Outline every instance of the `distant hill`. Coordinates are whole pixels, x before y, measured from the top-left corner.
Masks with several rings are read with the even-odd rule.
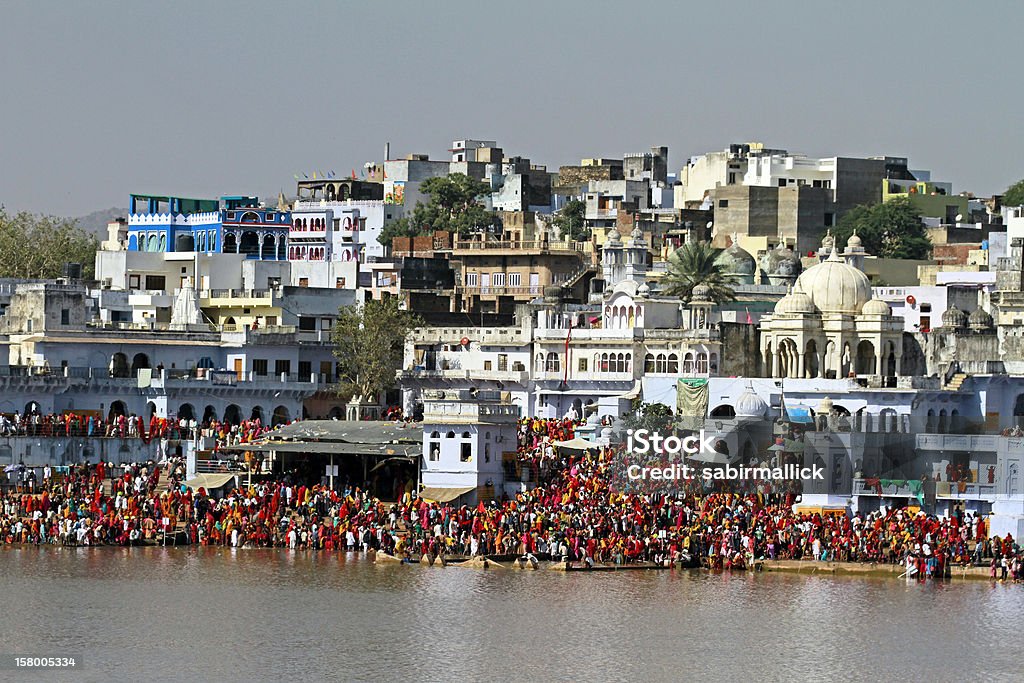
[[[86,215],[75,218],[79,226],[87,232],[96,236],[101,240],[107,239],[107,232],[106,227],[109,222],[120,217],[127,217],[128,212],[128,208],[112,208],[93,212]]]

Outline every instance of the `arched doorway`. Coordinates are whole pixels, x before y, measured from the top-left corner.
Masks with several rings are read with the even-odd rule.
[[[817,346],[815,340],[808,340],[806,347],[804,359],[805,367],[805,378],[817,378],[819,375],[820,366]]]
[[[246,231],[242,233],[239,245],[239,253],[249,256],[256,256],[259,252],[260,241],[257,233],[252,231]]]
[[[876,362],[874,345],[869,340],[862,340],[857,347],[857,352],[855,368],[856,375],[871,375],[876,374]]]
[[[176,236],[175,243],[175,252],[190,252],[195,251],[195,241],[194,236],[190,233],[183,233]]]
[[[1020,394],[1016,398],[1013,411],[1013,424],[1016,426],[1024,426],[1024,394]]]
[[[147,403],[145,414],[145,419],[147,423],[155,416],[157,412],[157,408],[154,402],[151,401]]]
[[[111,403],[108,413],[108,421],[112,420],[120,416],[128,416],[127,407],[123,401],[118,400]]]
[[[266,234],[263,239],[262,244],[262,258],[267,259],[276,258],[276,241],[273,234]]]
[[[735,410],[733,406],[729,404],[722,404],[717,406],[709,413],[709,417],[714,418],[730,419],[736,416]]]
[[[195,419],[194,407],[189,403],[184,403],[179,408],[177,414],[178,421],[185,420],[190,421]]]
[[[231,404],[225,409],[223,422],[233,425],[238,425],[241,421],[241,410],[239,406],[235,404]]]
[[[40,406],[36,401],[31,401],[26,404],[23,415],[26,416],[37,413],[40,413]]]
[[[131,369],[131,376],[136,377],[138,374],[138,370],[150,368],[150,361],[147,354],[142,353],[137,353],[133,358]]]
[[[258,420],[262,423],[266,420],[265,419],[262,407],[258,405],[255,405],[252,410],[249,419],[253,421]]]
[[[118,352],[114,354],[111,359],[109,369],[111,377],[120,378],[130,377],[130,370],[126,354]]]
[[[275,408],[272,415],[271,426],[276,426],[282,424],[287,424],[290,420],[290,411],[284,406],[282,405]]]
[[[237,253],[238,249],[237,239],[235,233],[225,232],[222,241],[223,244],[222,253]]]
[[[202,422],[204,424],[208,424],[212,422],[217,420],[217,415],[216,410],[213,405],[207,405],[204,411]]]

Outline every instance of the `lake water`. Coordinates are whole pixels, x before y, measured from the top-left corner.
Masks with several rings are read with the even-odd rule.
[[[586,574],[545,571],[488,570],[371,564],[359,556],[271,550],[120,548],[65,549],[0,547],[2,653],[82,657],[75,672],[0,672],[0,680],[482,680],[682,680],[688,678],[730,680],[1021,680],[1024,586],[969,582],[925,585],[890,579],[829,578],[771,574],[710,574],[699,571],[635,571]]]

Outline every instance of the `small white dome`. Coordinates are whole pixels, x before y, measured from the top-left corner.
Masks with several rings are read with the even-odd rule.
[[[638,287],[636,292],[638,296],[648,296],[651,291],[649,284],[645,282]]]
[[[606,242],[610,244],[621,244],[621,235],[614,227],[608,232]]]
[[[847,242],[847,247],[852,248],[858,248],[862,246],[862,241],[860,237],[854,232],[850,237]]]
[[[778,301],[774,309],[774,314],[815,314],[816,312],[813,301],[807,294],[802,291],[797,290],[791,292]]]
[[[882,300],[875,298],[868,301],[864,306],[862,310],[862,315],[871,315],[888,316],[892,313],[890,307]]]
[[[737,417],[747,417],[760,418],[764,416],[768,409],[768,404],[753,391],[752,385],[748,383],[743,393],[737,398],[735,406],[735,413]]]

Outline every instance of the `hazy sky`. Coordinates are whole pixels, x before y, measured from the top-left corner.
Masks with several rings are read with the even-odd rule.
[[[126,204],[129,192],[207,196],[293,192],[293,173],[323,169],[344,174],[382,156],[385,141],[391,141],[392,158],[415,152],[442,158],[454,138],[494,139],[507,151],[553,168],[589,155],[615,157],[667,143],[673,171],[689,156],[750,139],[812,155],[906,155],[914,168],[931,168],[935,179],[951,181],[956,191],[998,192],[1024,175],[1023,94],[1017,78],[1024,12],[1020,2],[784,2],[505,2],[461,1],[259,2],[27,2],[4,0],[0,7],[0,201],[9,209],[73,215]]]

